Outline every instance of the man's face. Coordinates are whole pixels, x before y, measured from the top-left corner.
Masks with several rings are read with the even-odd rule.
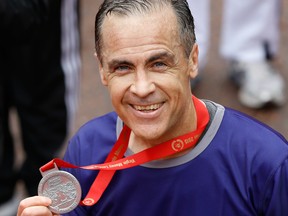
[[[179,38],[176,17],[169,7],[158,12],[147,15],[133,15],[120,17],[115,15],[110,15],[105,18],[102,31],[103,39],[103,45],[100,68],[100,74],[104,85],[108,86],[113,105],[120,118],[131,128],[135,135],[149,142],[154,143],[162,142],[182,134],[187,131],[191,131],[191,126],[195,120],[191,98],[191,93],[189,79],[197,74],[197,63],[198,52],[197,45],[195,45],[190,57],[185,56],[185,52]]]

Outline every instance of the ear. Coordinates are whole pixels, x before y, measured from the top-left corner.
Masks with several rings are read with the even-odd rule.
[[[98,67],[101,80],[102,84],[105,86],[107,86],[108,85],[107,78],[106,78],[102,63],[101,62],[101,61],[97,55],[95,51],[94,55],[96,59],[96,60],[98,63]]]
[[[193,46],[192,50],[189,57],[189,64],[190,72],[190,76],[193,80],[198,74],[198,56],[199,52],[198,45],[196,42]]]

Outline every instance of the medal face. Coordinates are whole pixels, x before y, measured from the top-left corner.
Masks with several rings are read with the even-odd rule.
[[[57,214],[62,214],[67,213],[71,211],[78,206],[81,198],[81,188],[79,183],[77,179],[71,174],[65,171],[53,171],[46,174],[44,173],[43,177],[40,182],[38,186],[38,195],[48,197],[52,200],[51,204],[48,208],[53,212]]]

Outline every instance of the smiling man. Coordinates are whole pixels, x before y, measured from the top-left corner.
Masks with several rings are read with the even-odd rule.
[[[195,40],[193,19],[186,0],[107,0],[102,4],[96,17],[95,30],[96,51],[102,83],[107,86],[115,111],[94,119],[83,125],[70,142],[63,161],[55,160],[40,168],[44,176],[40,186],[47,185],[40,190],[40,196],[24,199],[19,206],[18,215],[49,215],[53,214],[74,215],[160,216],[171,215],[187,216],[224,215],[251,215],[279,216],[288,214],[288,142],[280,135],[268,127],[245,115],[208,100],[201,100],[192,95],[189,81],[197,76],[198,66],[198,47]],[[72,200],[78,196],[82,199],[78,205],[79,200]],[[62,180],[72,174],[71,180]],[[83,195],[79,194],[78,181]],[[57,167],[69,172],[57,171]],[[69,184],[69,190],[62,190]]]

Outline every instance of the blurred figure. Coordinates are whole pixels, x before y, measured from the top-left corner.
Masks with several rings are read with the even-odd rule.
[[[285,91],[285,84],[283,79],[277,71],[271,66],[271,62],[276,55],[278,50],[279,40],[279,24],[280,0],[269,0],[265,1],[257,0],[246,0],[242,1],[232,0],[224,0],[222,27],[220,46],[220,52],[222,56],[230,61],[229,77],[240,87],[239,92],[239,99],[242,104],[251,108],[260,108],[270,103],[280,106],[284,104],[285,100],[284,89]],[[195,18],[196,31],[197,35],[197,40],[200,47],[200,71],[205,66],[206,62],[207,51],[209,47],[210,27],[210,18],[209,14],[210,4],[210,0],[204,0],[200,1],[194,0],[188,0],[189,5]]]
[[[15,203],[15,186],[19,180],[23,181],[28,195],[37,195],[37,186],[41,178],[39,167],[43,164],[59,154],[70,131],[77,104],[80,65],[79,16],[79,4],[78,0],[61,1],[57,0],[0,0],[0,24],[1,28],[0,43],[0,102],[1,106],[0,113],[0,143],[0,215],[15,215],[18,203],[13,207]],[[19,119],[21,136],[25,155],[24,162],[19,168],[15,168],[15,151],[9,123],[9,115],[12,108],[16,109]]]

